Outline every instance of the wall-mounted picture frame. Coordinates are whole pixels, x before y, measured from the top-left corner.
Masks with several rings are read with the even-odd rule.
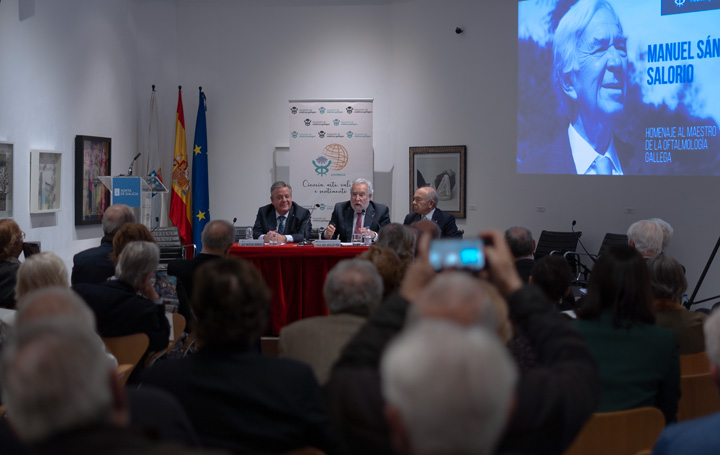
[[[43,213],[60,211],[62,207],[61,191],[62,187],[62,152],[48,151],[32,150],[30,158],[30,213]]]
[[[0,143],[0,218],[11,218],[13,215],[13,144],[5,143]]]
[[[79,135],[75,137],[75,225],[84,225],[101,224],[104,212],[111,203],[111,196],[109,190],[99,181],[98,177],[111,175],[111,138]]]
[[[455,216],[455,218],[462,219],[466,218],[466,145],[440,146],[410,147],[409,152],[410,187],[409,192],[409,211],[413,212],[411,198],[419,187],[430,186],[437,191],[439,199],[438,208]]]

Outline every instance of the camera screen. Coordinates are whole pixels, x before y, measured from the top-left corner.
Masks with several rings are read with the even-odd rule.
[[[431,241],[429,257],[430,263],[434,270],[452,269],[482,270],[485,265],[485,260],[483,252],[483,241],[478,238],[474,239],[439,239]]]

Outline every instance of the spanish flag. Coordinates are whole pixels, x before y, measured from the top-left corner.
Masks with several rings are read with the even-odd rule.
[[[179,90],[176,118],[175,144],[172,174],[172,186],[170,212],[170,219],[174,225],[178,227],[179,232],[183,245],[192,243],[192,228],[191,219],[192,215],[190,203],[191,197],[187,155],[185,125],[181,90]]]

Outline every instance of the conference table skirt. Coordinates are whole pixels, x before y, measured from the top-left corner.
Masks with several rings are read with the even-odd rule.
[[[281,328],[290,323],[304,318],[328,314],[322,290],[327,272],[341,260],[354,257],[367,250],[367,247],[344,246],[340,247],[327,247],[297,246],[297,243],[278,246],[248,247],[232,246],[229,255],[243,258],[254,264],[259,270],[272,292],[270,322],[269,330],[273,334],[278,334]]]

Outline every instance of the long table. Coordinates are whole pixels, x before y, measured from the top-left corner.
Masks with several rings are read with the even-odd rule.
[[[328,314],[322,290],[327,272],[341,260],[354,257],[368,249],[364,246],[358,247],[351,246],[329,247],[298,246],[294,244],[277,246],[249,247],[233,246],[229,255],[241,257],[248,260],[258,268],[272,292],[270,330],[272,334],[278,334],[281,328],[294,321],[309,317]]]

